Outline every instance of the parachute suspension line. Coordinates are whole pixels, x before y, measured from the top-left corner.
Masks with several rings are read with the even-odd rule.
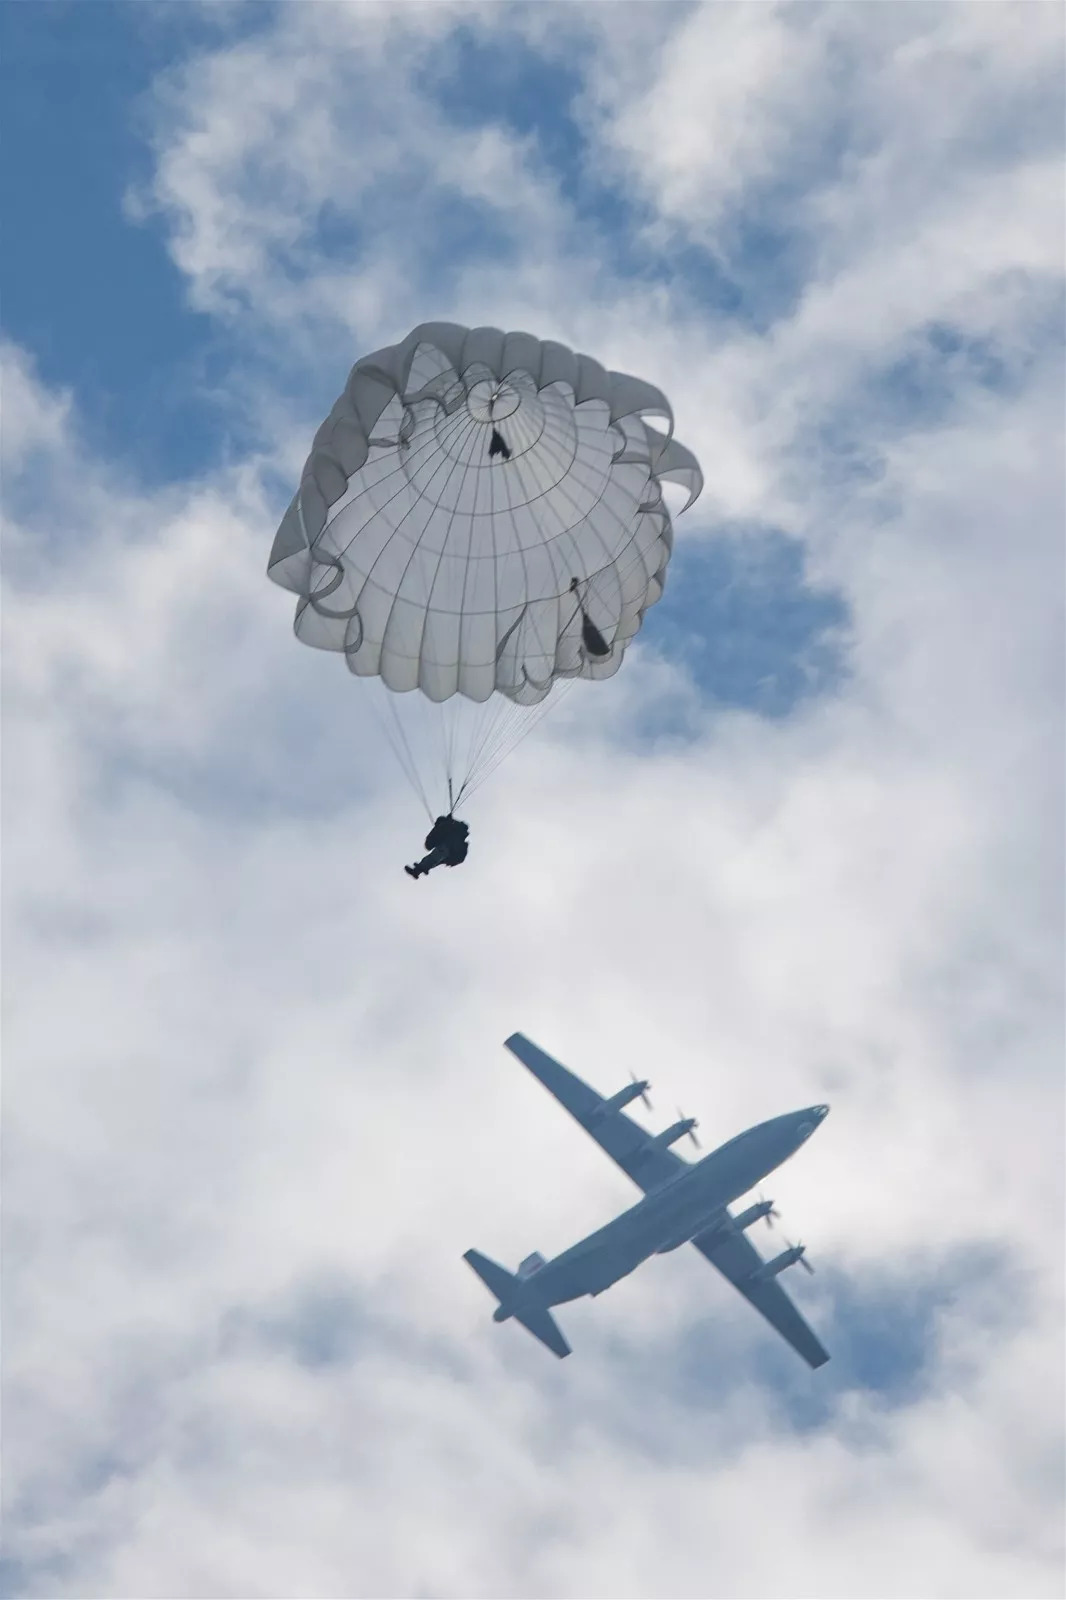
[[[454,791],[457,734],[458,730],[457,719],[444,713],[447,735],[445,755],[445,766],[449,804],[449,814],[453,813],[455,804]]]
[[[480,759],[480,754],[484,741],[492,727],[494,718],[500,714],[498,705],[494,705],[491,696],[488,701],[481,703],[472,715],[471,726],[468,731],[463,756],[462,780],[459,787],[460,797],[465,792]],[[455,725],[458,729],[458,715]]]
[[[512,715],[504,720],[505,726],[493,749],[472,771],[460,794],[460,798],[469,798],[483,785],[505,758],[511,755],[548,714],[560,704],[573,688],[576,677],[557,682],[552,691],[539,705],[531,708],[521,707],[512,703],[510,709]]]
[[[438,768],[443,767],[450,796],[452,785],[451,727],[449,721],[449,715],[446,704],[439,706],[435,713],[431,712],[435,719],[439,745]]]
[[[410,746],[407,734],[398,716],[391,694],[384,692],[388,715],[383,713],[374,705],[374,714],[388,741],[410,785],[420,800],[431,822],[434,815],[418,770],[418,765]]]
[[[418,770],[418,764],[409,742],[406,731],[400,724],[396,709],[390,702],[391,719],[397,731],[399,737],[390,741],[419,798],[428,818],[432,821],[434,813]]]
[[[513,742],[513,728],[522,721],[525,708],[518,707],[495,692],[485,701],[477,705],[458,696],[454,706],[441,706],[440,711],[447,738],[449,791],[455,806],[470,792],[474,781],[487,762],[493,761],[500,746]]]
[[[490,716],[482,716],[479,726],[472,731],[469,748],[464,766],[465,775],[459,792],[460,798],[471,793],[488,763],[493,761],[497,750],[502,742],[506,742],[514,719],[515,708],[511,706],[505,707],[493,706]]]
[[[535,716],[529,719],[516,735],[491,754],[471,775],[463,791],[463,798],[470,798],[492,775],[501,763],[511,755],[534,728],[540,717]]]

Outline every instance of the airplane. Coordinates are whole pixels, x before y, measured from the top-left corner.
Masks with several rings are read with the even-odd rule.
[[[465,1251],[464,1258],[498,1300],[494,1321],[516,1320],[561,1359],[572,1351],[549,1308],[586,1296],[597,1296],[655,1254],[664,1254],[689,1242],[718,1269],[814,1369],[826,1363],[829,1355],[779,1283],[780,1274],[798,1262],[811,1272],[803,1244],[791,1245],[769,1261],[760,1256],[745,1231],[762,1218],[772,1227],[773,1202],[761,1199],[735,1215],[728,1207],[796,1152],[823,1121],[830,1107],[818,1104],[756,1125],[692,1163],[670,1148],[686,1135],[695,1140],[696,1119],[684,1116],[655,1136],[625,1115],[623,1108],[639,1097],[648,1105],[648,1082],[636,1079],[606,1099],[520,1033],[514,1033],[504,1043],[645,1193],[638,1203],[548,1262],[535,1251],[512,1273],[476,1250]]]

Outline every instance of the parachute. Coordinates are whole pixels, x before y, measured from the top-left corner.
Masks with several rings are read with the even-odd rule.
[[[598,680],[615,674],[647,611],[661,596],[674,535],[661,484],[675,482],[695,501],[703,482],[697,458],[674,438],[672,413],[664,395],[651,385],[527,333],[426,322],[399,343],[357,360],[340,398],[316,434],[299,488],[278,529],[268,563],[269,577],[297,595],[295,633],[311,647],[341,653],[354,676],[378,680],[379,711],[398,757],[432,817],[427,782],[446,779],[449,811],[477,786],[543,713],[553,690],[577,679]]]

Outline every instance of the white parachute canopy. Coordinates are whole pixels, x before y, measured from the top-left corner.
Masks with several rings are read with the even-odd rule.
[[[674,537],[661,483],[677,482],[694,501],[704,481],[696,458],[673,438],[670,406],[660,390],[553,342],[491,328],[427,322],[402,341],[357,361],[340,398],[317,433],[297,492],[277,532],[268,565],[269,577],[298,595],[294,631],[309,646],[343,653],[353,675],[378,679],[393,745],[432,815],[428,785],[447,778],[449,811],[529,729],[559,681],[613,676],[648,607],[660,599]],[[426,737],[426,712],[431,713],[436,737]],[[406,702],[422,713],[408,718]]]

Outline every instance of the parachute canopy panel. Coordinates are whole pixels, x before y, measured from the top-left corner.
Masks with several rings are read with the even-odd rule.
[[[351,672],[441,703],[457,695],[481,703],[498,693],[519,706],[541,702],[559,678],[605,678],[616,672],[645,612],[661,595],[674,536],[661,482],[679,483],[693,502],[703,485],[697,459],[674,438],[671,408],[659,390],[635,377],[607,371],[589,357],[524,333],[427,322],[401,342],[358,360],[340,397],[316,435],[299,489],[277,532],[268,568],[271,578],[297,595],[296,635],[314,647],[344,653]]]

